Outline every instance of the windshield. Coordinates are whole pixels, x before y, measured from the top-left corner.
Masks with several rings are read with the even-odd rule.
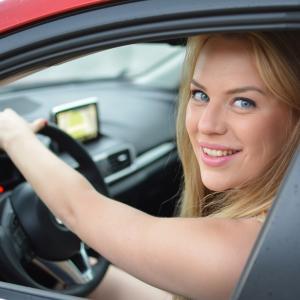
[[[184,47],[171,45],[164,43],[150,43],[146,44],[137,44],[110,49],[86,56],[58,65],[51,67],[28,76],[10,84],[10,87],[15,87],[27,85],[34,86],[46,84],[54,84],[58,82],[67,82],[108,79],[118,78],[122,78],[134,81],[136,79],[140,80],[142,76],[148,75],[153,72],[157,73],[157,69],[162,70],[170,65],[170,61],[178,58],[182,61],[184,53]],[[178,75],[181,64],[176,63],[175,67]],[[154,86],[158,85],[153,80],[149,84]],[[167,87],[171,84],[166,82]]]

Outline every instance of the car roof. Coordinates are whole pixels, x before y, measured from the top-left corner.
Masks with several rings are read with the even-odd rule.
[[[86,8],[90,7],[96,4],[98,5],[105,4],[113,0],[61,0],[57,1],[41,0],[11,0],[9,1],[0,1],[0,15],[2,16],[0,19],[0,33],[2,33],[19,28],[19,27],[54,16],[57,16],[67,12],[75,11],[79,9]]]

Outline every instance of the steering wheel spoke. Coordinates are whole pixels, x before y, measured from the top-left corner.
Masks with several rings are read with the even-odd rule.
[[[63,261],[51,261],[36,257],[31,261],[50,275],[60,282],[70,286],[80,284],[84,284],[89,282],[94,279],[94,273],[91,265],[85,248],[83,243],[81,243],[80,252],[73,257],[67,260]]]

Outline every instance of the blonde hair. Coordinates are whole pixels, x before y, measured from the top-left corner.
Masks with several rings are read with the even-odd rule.
[[[177,139],[179,155],[182,161],[184,177],[184,187],[180,204],[180,215],[185,217],[208,216],[235,218],[250,217],[256,216],[269,209],[288,166],[291,158],[300,142],[300,101],[299,97],[300,87],[300,60],[298,56],[300,49],[299,35],[295,32],[263,32],[259,33],[252,32],[250,33],[239,33],[217,34],[196,36],[189,38],[184,66],[177,120]],[[241,39],[249,42],[255,58],[258,71],[264,83],[271,93],[290,108],[290,117],[287,125],[289,138],[279,156],[270,162],[270,166],[266,173],[260,177],[254,179],[246,185],[220,193],[212,193],[202,184],[197,160],[195,156],[185,127],[185,121],[186,107],[190,97],[190,91],[189,87],[194,71],[195,64],[200,52],[206,41],[214,36],[228,39]]]
[[[267,211],[270,207],[293,155],[300,143],[300,61],[299,57],[300,49],[300,38],[297,32],[253,32],[249,33],[240,33],[218,34],[195,36],[188,39],[187,49],[182,78],[182,84],[180,90],[180,98],[177,119],[177,137],[178,151],[183,165],[184,181],[184,187],[179,204],[180,216],[186,217],[209,216],[227,218],[240,218],[257,216]],[[290,117],[287,125],[288,139],[279,156],[272,160],[266,173],[243,186],[220,193],[213,193],[202,184],[198,163],[188,136],[185,126],[186,107],[190,97],[190,85],[199,53],[206,42],[210,37],[232,38],[246,40],[251,46],[259,73],[265,85],[273,95],[288,106],[290,110]],[[182,300],[187,298],[180,296],[173,296],[174,300]]]

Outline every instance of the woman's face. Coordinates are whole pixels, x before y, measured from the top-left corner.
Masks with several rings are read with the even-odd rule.
[[[212,38],[207,41],[200,54],[197,61],[191,84],[191,94],[186,113],[186,127],[196,156],[199,164],[201,177],[204,185],[214,191],[222,191],[239,186],[263,174],[273,158],[278,155],[287,139],[286,134],[287,119],[289,113],[288,108],[269,93],[259,75],[256,67],[254,58],[250,50],[250,46],[246,41],[235,39]]]

